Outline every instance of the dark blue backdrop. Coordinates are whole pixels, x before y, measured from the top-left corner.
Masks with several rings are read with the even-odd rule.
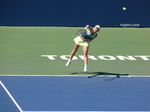
[[[91,0],[93,1],[85,0],[0,0],[0,25],[16,25],[23,26],[21,25],[40,26],[83,26],[87,24],[93,25],[97,24],[101,24],[101,26],[137,26],[146,27],[150,26],[150,0]],[[124,5],[128,9],[126,10],[121,10]]]

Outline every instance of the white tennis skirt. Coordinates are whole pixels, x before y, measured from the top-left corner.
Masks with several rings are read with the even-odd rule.
[[[74,38],[75,44],[76,44],[80,46],[89,46],[89,42],[85,41],[83,41],[83,40],[80,36],[76,36],[78,37]]]

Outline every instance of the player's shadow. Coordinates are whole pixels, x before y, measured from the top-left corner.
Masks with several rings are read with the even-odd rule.
[[[71,75],[78,74],[95,74],[87,77],[90,78],[92,78],[98,76],[116,76],[114,77],[109,77],[103,80],[106,81],[113,81],[115,79],[120,78],[120,76],[127,76],[130,74],[121,74],[115,73],[101,72],[75,72],[70,74],[73,74]]]

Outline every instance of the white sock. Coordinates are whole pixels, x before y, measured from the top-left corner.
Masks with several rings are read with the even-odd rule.
[[[69,59],[68,62],[71,62],[71,59]]]
[[[85,63],[84,68],[86,68],[87,70],[88,66],[87,63],[86,65]]]
[[[87,64],[85,64],[84,67],[84,72],[88,72],[87,71],[88,67],[87,69]]]

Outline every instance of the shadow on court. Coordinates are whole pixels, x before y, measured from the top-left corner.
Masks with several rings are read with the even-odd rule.
[[[87,77],[90,78],[92,78],[97,76],[116,76],[112,78],[112,77],[110,79],[110,77],[106,79],[103,80],[106,81],[113,81],[115,79],[120,78],[120,76],[127,76],[130,74],[121,74],[115,73],[101,72],[75,72],[70,74],[73,74],[71,75],[78,74],[95,74]]]

